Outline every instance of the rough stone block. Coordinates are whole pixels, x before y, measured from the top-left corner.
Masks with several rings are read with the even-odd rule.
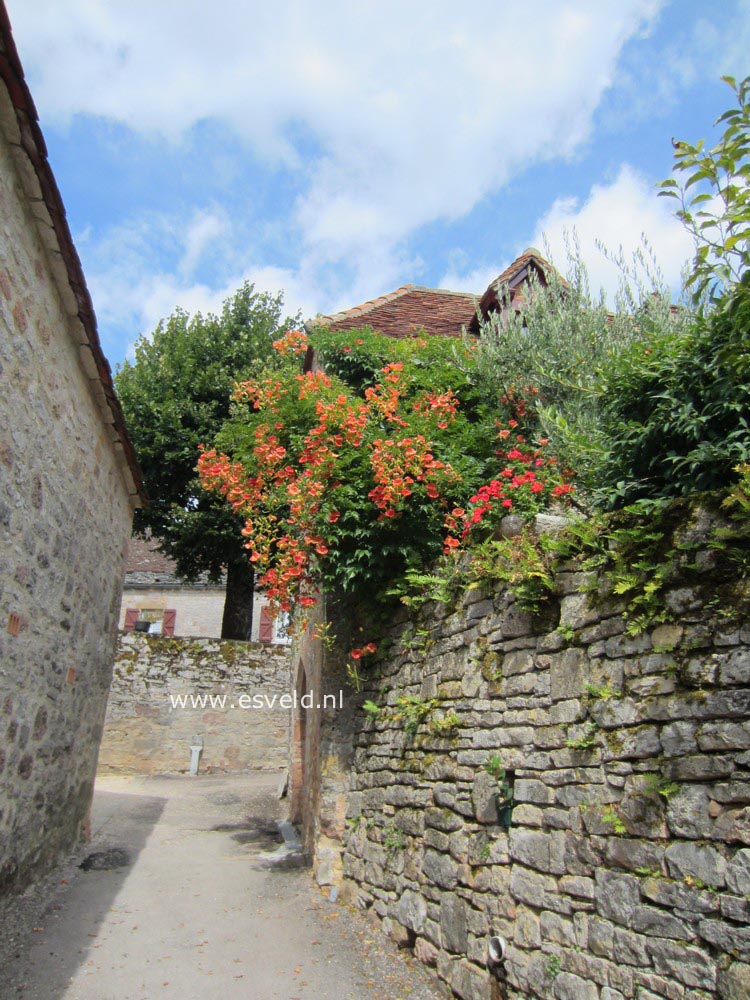
[[[474,808],[474,815],[478,822],[493,824],[498,822],[497,796],[499,789],[497,778],[483,770],[475,777],[472,788],[472,800]]]
[[[750,961],[750,926],[738,926],[723,920],[709,919],[700,921],[698,928],[700,936],[726,953],[737,957],[745,961]]]
[[[519,674],[524,674],[534,670],[534,657],[528,650],[519,650],[508,654],[503,658],[501,672],[504,678]]]
[[[710,990],[715,989],[716,979],[716,966],[714,960],[705,952],[694,947],[682,945],[671,941],[652,939],[649,947],[656,972],[668,978],[672,978],[685,985]]]
[[[460,897],[447,894],[442,897],[440,905],[440,917],[441,939],[442,946],[448,951],[461,954],[466,952],[468,945],[468,937],[466,903]]]
[[[665,726],[661,730],[660,738],[664,753],[668,756],[678,756],[695,751],[698,747],[697,737],[698,727],[697,723],[690,721],[678,721]]]
[[[736,852],[727,866],[726,871],[726,883],[728,888],[733,892],[745,896],[750,895],[750,850],[743,848]]]
[[[709,812],[710,797],[706,789],[700,786],[684,786],[675,795],[671,796],[667,804],[667,820],[670,831],[673,835],[693,839],[710,838],[712,833],[713,825]]]
[[[423,870],[425,876],[443,889],[454,889],[458,881],[459,866],[453,859],[448,856],[429,850],[424,853]]]
[[[418,934],[422,932],[427,912],[426,900],[418,893],[407,889],[402,895],[395,909],[396,918],[401,924]]]
[[[595,898],[597,911],[602,917],[623,925],[628,926],[636,909],[640,903],[640,887],[637,879],[629,875],[620,875],[604,870],[599,870],[596,874],[596,894]]]
[[[575,629],[581,628],[597,621],[598,617],[598,612],[590,606],[590,601],[587,595],[578,593],[563,597],[560,602],[560,624]]]
[[[717,985],[717,997],[721,1000],[746,1000],[750,995],[750,964],[735,961],[719,973]]]
[[[536,949],[541,947],[540,919],[536,912],[523,906],[518,906],[516,914],[513,940],[515,946],[526,949]]]
[[[554,978],[553,989],[554,1000],[599,1000],[599,989],[594,983],[588,982],[575,974],[563,972]]]
[[[566,700],[583,695],[588,677],[585,655],[581,649],[572,648],[549,657],[550,663],[551,685],[550,695],[553,701]]]
[[[669,846],[665,853],[665,858],[670,875],[676,879],[694,878],[707,885],[719,888],[725,884],[727,863],[723,855],[713,847],[706,846],[702,847],[692,843],[678,842]]]
[[[700,727],[696,735],[697,743],[701,750],[706,751],[716,750],[723,751],[734,749],[750,749],[750,721],[737,723],[729,722],[707,723]]]

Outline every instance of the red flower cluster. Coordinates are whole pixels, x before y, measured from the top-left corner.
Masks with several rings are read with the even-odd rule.
[[[370,642],[363,647],[350,650],[349,655],[352,659],[357,660],[361,659],[362,656],[374,654],[377,650],[377,646],[374,642]]]
[[[493,528],[502,517],[513,511],[531,515],[549,506],[552,499],[562,500],[575,490],[565,473],[561,473],[556,458],[543,454],[549,439],[541,439],[536,449],[524,450],[518,445],[526,445],[525,437],[516,434],[516,444],[506,451],[500,450],[495,454],[506,463],[499,476],[483,486],[470,499],[471,509],[455,508],[445,517],[446,536],[444,549],[446,553],[457,549],[479,525],[490,521]],[[498,439],[506,440],[518,426],[517,419],[511,419],[498,430]],[[524,400],[514,400],[515,413],[522,415]],[[508,402],[507,395],[502,401]]]

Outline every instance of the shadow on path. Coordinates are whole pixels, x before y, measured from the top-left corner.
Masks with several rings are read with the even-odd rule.
[[[204,1000],[208,997],[224,1000],[383,1000],[427,1000],[446,995],[359,913],[327,900],[314,885],[309,871],[279,835],[280,805],[275,794],[278,778],[273,772],[226,776],[98,778],[93,819],[94,839],[86,854],[116,848],[129,853],[129,866],[109,870],[72,868],[52,885],[44,917],[21,915],[15,931],[15,953],[0,984],[1,1000]]]
[[[0,911],[4,931],[0,954],[0,997],[7,998],[58,1000],[66,996],[68,984],[87,961],[96,944],[98,930],[111,915],[114,902],[128,878],[151,832],[161,817],[167,799],[157,796],[97,790],[92,809],[92,842],[81,846],[70,859],[31,887],[22,895],[5,900]]]

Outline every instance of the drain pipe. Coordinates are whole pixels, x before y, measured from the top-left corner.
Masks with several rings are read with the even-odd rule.
[[[504,962],[506,955],[507,945],[505,939],[501,936],[497,935],[489,937],[488,944],[488,956],[487,963],[490,968],[495,968]]]
[[[200,757],[203,750],[204,744],[203,737],[198,735],[197,735],[192,738],[190,748],[191,755],[189,776],[196,776],[198,773]]]

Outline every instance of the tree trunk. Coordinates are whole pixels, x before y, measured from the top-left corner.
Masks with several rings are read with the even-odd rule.
[[[222,624],[222,639],[250,640],[253,612],[254,570],[248,561],[231,562],[227,569],[227,582]]]

